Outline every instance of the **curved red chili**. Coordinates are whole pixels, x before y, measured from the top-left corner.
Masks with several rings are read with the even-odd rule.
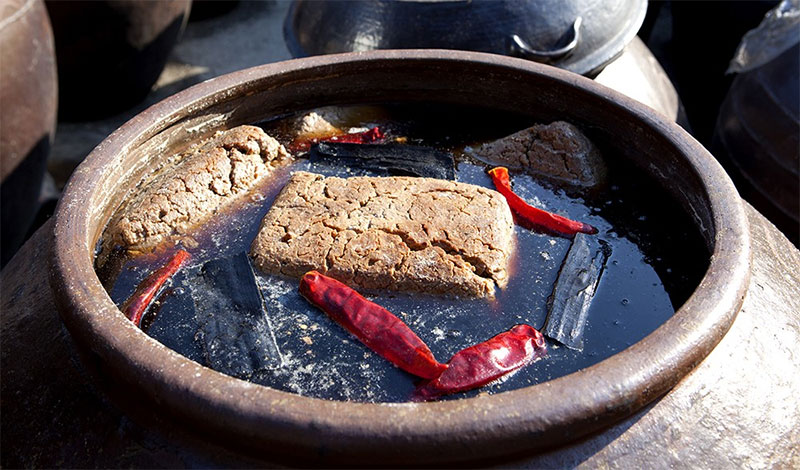
[[[457,352],[448,363],[448,368],[436,379],[425,381],[418,386],[412,397],[412,401],[427,401],[442,395],[465,391],[480,387],[526,365],[546,353],[546,343],[541,333],[529,325],[520,324],[503,333],[499,334],[488,340]]]
[[[384,308],[366,299],[357,292],[339,281],[323,275],[316,271],[310,271],[302,277],[299,290],[303,296],[341,325],[368,347],[403,370],[417,376],[428,379],[437,377],[448,367],[436,360],[427,345],[400,319]]]
[[[594,227],[585,223],[571,220],[562,216],[545,211],[531,206],[511,190],[508,170],[504,167],[497,167],[490,170],[489,173],[496,188],[506,199],[518,223],[529,228],[539,228],[562,235],[570,237],[579,232],[590,234],[595,234],[598,230]]]
[[[165,265],[151,274],[140,283],[130,298],[125,302],[121,308],[122,312],[137,326],[140,326],[142,318],[147,309],[158,292],[168,279],[175,274],[184,262],[189,259],[191,255],[186,251],[181,249],[174,254]]]

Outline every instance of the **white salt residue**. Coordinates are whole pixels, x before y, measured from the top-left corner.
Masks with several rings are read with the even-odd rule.
[[[445,339],[446,334],[444,330],[443,330],[437,326],[432,329],[431,332],[435,337],[435,341],[437,342],[441,340]]]
[[[187,134],[192,134],[196,133],[201,130],[204,130],[205,127],[209,127],[219,122],[223,121],[230,116],[230,113],[222,113],[224,114],[211,115],[203,116],[199,123],[193,126],[184,128]],[[193,120],[197,121],[198,119]]]
[[[276,300],[297,289],[296,282],[290,282],[290,280],[270,276],[268,277],[256,271],[256,279],[259,287],[265,300]]]
[[[541,187],[533,178],[528,175],[515,175],[514,179],[518,180],[513,186],[514,191],[529,204],[541,209],[547,210],[547,204],[538,197],[535,192],[537,190],[541,191]]]
[[[551,257],[549,253],[544,251],[543,251],[539,253],[541,254],[540,255],[543,259],[547,261],[551,260]]]
[[[348,362],[334,361],[326,361],[324,366],[318,366],[311,362],[307,363],[307,357],[297,357],[290,353],[285,353],[286,367],[274,372],[275,378],[281,378],[285,388],[300,395],[309,396],[337,395],[339,399],[350,400],[382,400],[386,398],[379,385],[383,380],[383,373],[372,367],[366,361],[354,364]]]
[[[285,364],[282,368],[256,378],[257,382],[301,395],[340,400],[365,401],[387,401],[391,393],[385,390],[385,374],[393,372],[391,368],[382,367],[385,360],[369,350],[358,341],[352,341],[349,333],[327,317],[324,313],[312,307],[297,293],[297,280],[257,273],[257,279],[281,349],[284,354]]]

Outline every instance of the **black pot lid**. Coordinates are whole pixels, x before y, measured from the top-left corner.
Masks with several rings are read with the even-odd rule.
[[[646,15],[647,0],[333,0],[323,2],[311,0],[294,0],[285,19],[284,34],[288,48],[295,57],[378,49],[410,49],[427,48],[467,50],[516,56],[550,64],[580,74],[593,76],[617,56],[637,33]]]

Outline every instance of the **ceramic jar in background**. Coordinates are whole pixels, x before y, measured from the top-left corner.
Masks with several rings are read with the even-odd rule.
[[[59,110],[61,119],[78,120],[97,119],[121,112],[139,102],[146,96],[164,68],[170,52],[179,39],[191,8],[191,0],[154,0],[148,1],[120,0],[86,1],[46,1],[55,37],[61,95]]]
[[[645,17],[648,2],[641,0],[476,0],[441,1],[409,0],[405,1],[381,0],[355,2],[344,0],[313,1],[293,0],[284,22],[284,36],[288,48],[295,57],[381,49],[444,49],[478,51],[514,56],[548,64],[587,76],[593,77],[621,53],[625,47],[635,36]]]
[[[40,189],[46,170],[46,162],[55,133],[58,95],[53,35],[45,6],[42,0],[7,0],[0,7],[0,107],[0,194],[2,245],[0,252],[0,265],[5,265],[22,243],[36,214]]]

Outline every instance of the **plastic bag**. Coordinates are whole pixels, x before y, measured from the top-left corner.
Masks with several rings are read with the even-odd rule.
[[[756,68],[769,62],[800,41],[800,0],[782,0],[778,5],[767,13],[758,27],[747,32],[743,37],[732,60],[726,73],[742,73]]]

